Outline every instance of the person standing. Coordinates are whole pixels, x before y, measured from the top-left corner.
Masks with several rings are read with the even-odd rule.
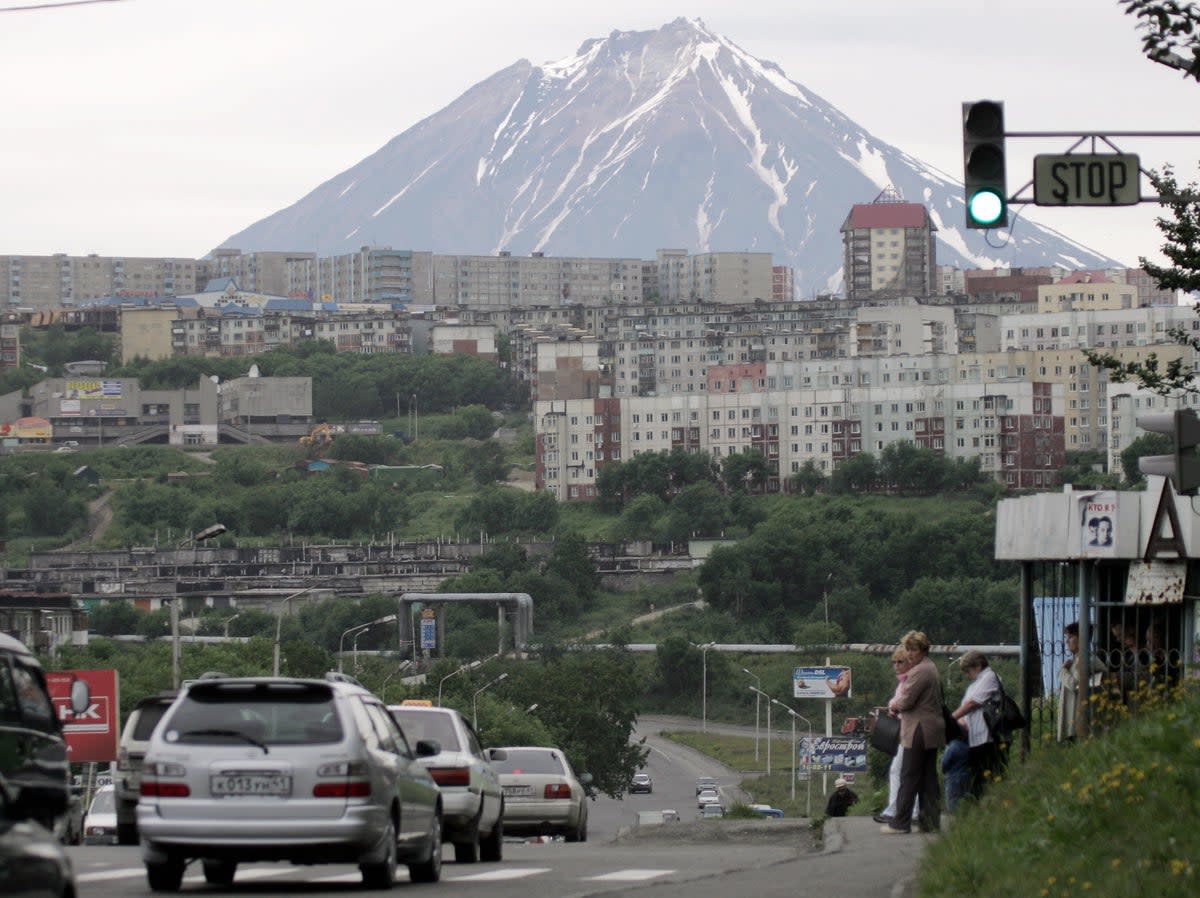
[[[891,835],[911,832],[910,821],[918,795],[920,800],[919,826],[924,832],[940,829],[940,801],[937,762],[938,750],[946,744],[945,727],[942,711],[943,695],[938,668],[928,657],[930,642],[925,634],[914,630],[907,633],[901,641],[912,665],[897,695],[888,704],[889,713],[899,715],[901,722],[900,744],[904,750],[897,803],[893,821],[882,826],[881,832]]]
[[[904,749],[900,745],[889,767],[888,780],[888,803],[882,812],[872,818],[879,823],[889,823],[894,819],[900,784],[900,779]],[[897,679],[897,684],[893,699],[899,696],[900,690],[912,665],[907,652],[903,647],[899,647],[892,654],[891,663]],[[915,812],[919,812],[919,799],[914,808]]]
[[[984,708],[991,700],[999,699],[1002,693],[1002,686],[999,677],[990,667],[986,655],[976,650],[968,650],[959,660],[959,666],[969,679],[970,683],[959,706],[952,714],[966,733],[969,748],[968,761],[971,773],[971,783],[970,794],[977,798],[981,797],[988,780],[999,773],[1003,765],[1001,748],[994,739],[985,719]]]
[[[1079,691],[1081,683],[1081,673],[1079,661],[1079,623],[1075,621],[1065,626],[1064,633],[1066,648],[1070,656],[1064,660],[1059,672],[1059,700],[1056,718],[1056,736],[1058,741],[1074,741],[1078,735]],[[1088,676],[1092,684],[1098,686],[1104,670],[1103,663],[1095,653],[1088,653]]]
[[[850,808],[859,800],[857,794],[849,788],[848,781],[840,777],[835,780],[835,791],[829,795],[825,814],[829,817],[844,817]]]

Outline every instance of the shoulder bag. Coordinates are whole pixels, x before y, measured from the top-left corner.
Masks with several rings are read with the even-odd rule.
[[[871,730],[870,739],[871,746],[889,755],[894,757],[898,751],[900,732],[900,722],[898,718],[894,718],[882,713],[875,718],[874,725]]]
[[[1012,742],[1012,732],[1025,728],[1027,721],[1020,707],[1014,699],[1006,693],[1002,684],[997,676],[1000,690],[999,695],[988,700],[983,706],[984,720],[993,741],[1003,743]]]

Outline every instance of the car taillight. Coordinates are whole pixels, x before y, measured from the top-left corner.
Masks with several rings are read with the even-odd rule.
[[[140,786],[140,795],[150,797],[173,798],[190,797],[190,787],[185,783],[179,783],[147,781],[143,781]]]
[[[544,799],[567,799],[571,798],[571,790],[569,785],[565,784],[547,784],[544,788]]]
[[[440,768],[430,768],[429,772],[434,780],[440,787],[453,786],[465,787],[470,785],[470,769],[465,767],[444,767]]]
[[[357,780],[339,782],[319,783],[313,787],[313,796],[317,798],[341,798],[368,797],[372,791],[369,781]]]

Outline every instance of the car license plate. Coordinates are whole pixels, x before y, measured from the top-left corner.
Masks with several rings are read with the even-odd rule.
[[[278,796],[285,797],[291,794],[291,777],[285,774],[228,772],[211,777],[211,792],[214,797],[239,796]]]
[[[504,785],[503,792],[506,797],[525,797],[532,796],[534,788],[530,785]]]

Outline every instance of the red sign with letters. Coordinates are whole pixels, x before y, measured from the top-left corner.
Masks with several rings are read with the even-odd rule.
[[[117,760],[120,731],[118,672],[112,669],[47,672],[46,677],[54,708],[63,726],[63,734],[68,747],[69,762],[108,762]],[[78,681],[86,684],[89,695],[86,709],[78,713],[73,710],[72,691]]]

